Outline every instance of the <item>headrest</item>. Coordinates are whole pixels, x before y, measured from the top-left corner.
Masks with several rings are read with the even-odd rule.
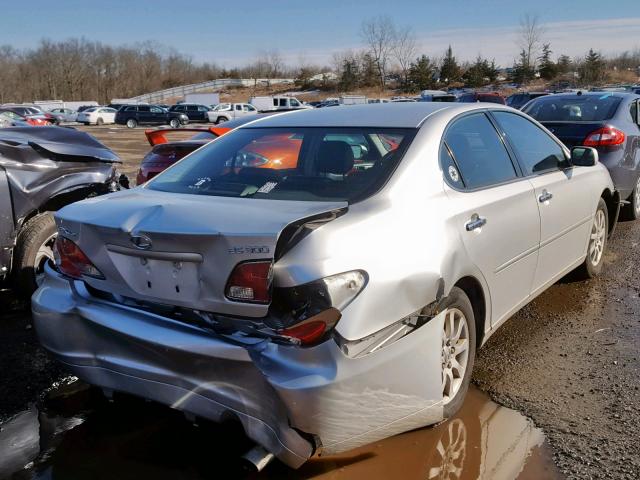
[[[340,174],[342,175],[348,173],[353,168],[354,162],[354,157],[353,152],[348,143],[341,141],[323,141],[318,153],[318,171],[321,173]]]

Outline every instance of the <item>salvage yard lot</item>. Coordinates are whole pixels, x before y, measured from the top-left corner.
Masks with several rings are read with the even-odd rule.
[[[496,401],[529,417],[545,434],[561,478],[640,478],[640,394],[638,383],[640,372],[640,286],[638,282],[640,267],[640,222],[620,223],[611,240],[602,277],[585,282],[563,279],[507,322],[479,352],[474,372],[474,383]],[[197,428],[217,437],[210,442],[215,461],[224,470],[232,457],[246,447],[246,439],[238,438],[238,432],[215,428],[208,424],[187,429],[183,420],[173,420],[168,409],[144,406],[104,406],[98,402],[85,424],[73,430],[75,434],[63,442],[53,460],[64,473],[66,461],[78,461],[99,478],[159,477],[155,467],[165,464],[163,475],[179,475],[175,465],[183,465],[179,478],[203,478],[217,471],[212,469],[203,474],[193,451],[200,452],[209,461],[209,452],[198,450],[198,443],[210,439]],[[65,374],[46,357],[35,341],[28,312],[24,310],[0,319],[0,369],[6,373],[0,380],[0,392],[11,392],[0,400],[0,418],[5,419],[16,414],[39,396],[43,389]],[[430,478],[428,467],[437,448],[435,437],[458,425],[453,421],[439,427],[404,434],[341,458],[311,463],[296,474],[273,467],[265,473],[273,478],[310,478],[324,473],[331,478],[389,478],[384,472],[410,469],[410,461],[420,465],[423,478]],[[139,162],[150,148],[142,128],[131,129],[115,126],[76,127],[92,134],[116,152],[124,161],[120,170],[133,181]],[[466,464],[463,476],[437,478],[494,478],[479,458],[482,441],[469,437]],[[496,407],[475,390],[457,419]],[[179,438],[195,449],[180,448],[168,461],[158,438],[171,441]],[[552,468],[532,471],[530,462],[520,478],[556,478]],[[134,457],[107,446],[121,441],[138,445]],[[533,448],[530,457],[543,466],[547,450]],[[491,433],[488,420],[480,420],[479,440]],[[398,461],[400,452],[412,451],[405,465]],[[77,418],[85,418],[82,407],[75,405]],[[537,439],[525,421],[522,431]],[[154,450],[141,448],[151,440]],[[478,466],[468,470],[477,457]],[[507,437],[503,430],[498,436]]]

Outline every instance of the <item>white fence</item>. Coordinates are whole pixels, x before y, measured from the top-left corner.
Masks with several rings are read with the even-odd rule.
[[[263,85],[268,86],[278,84],[293,84],[295,79],[269,79],[263,78],[261,79],[221,79],[170,88],[133,97],[127,100],[132,103],[160,103],[166,99],[178,97],[183,97],[187,94],[201,92],[205,90],[218,90],[224,87],[231,86],[239,86],[246,87],[259,86]]]

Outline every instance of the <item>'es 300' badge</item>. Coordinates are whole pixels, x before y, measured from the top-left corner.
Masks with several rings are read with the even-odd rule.
[[[270,248],[267,246],[240,246],[234,247],[228,249],[228,254],[267,254],[270,252]]]

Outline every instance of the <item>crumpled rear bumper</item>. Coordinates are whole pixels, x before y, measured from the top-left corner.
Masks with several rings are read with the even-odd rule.
[[[47,267],[47,279],[32,299],[34,324],[41,343],[75,375],[91,384],[144,397],[214,421],[235,417],[240,420],[248,436],[291,467],[298,467],[314,453],[313,439],[300,431],[314,435],[321,445],[323,453],[337,453],[404,431],[440,421],[442,417],[440,390],[440,341],[438,316],[417,331],[378,352],[356,359],[347,358],[332,340],[312,348],[276,345],[268,341],[221,337],[200,328],[143,311],[91,297],[80,282],[71,282]]]

